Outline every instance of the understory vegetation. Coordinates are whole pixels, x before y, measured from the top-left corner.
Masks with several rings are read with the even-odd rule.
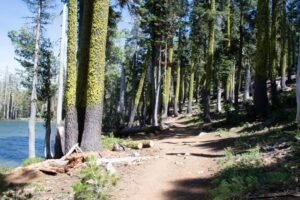
[[[74,199],[79,200],[83,199],[96,200],[104,200],[108,199],[107,194],[114,186],[116,186],[118,179],[116,176],[107,172],[97,165],[95,160],[92,156],[87,159],[86,166],[81,170],[80,175],[80,182],[76,184],[73,185],[73,191],[75,192],[74,197]]]
[[[211,198],[215,200],[232,199],[244,199],[248,197],[256,198],[261,194],[266,194],[274,192],[285,192],[290,191],[291,194],[296,193],[298,183],[300,167],[300,132],[296,130],[296,126],[294,121],[295,111],[295,97],[293,92],[288,92],[280,95],[278,103],[270,115],[271,119],[257,120],[252,123],[246,122],[245,118],[237,117],[239,119],[238,124],[241,124],[241,129],[236,133],[227,132],[227,134],[235,134],[231,142],[231,147],[224,148],[224,158],[219,159],[220,171],[217,176],[212,182],[213,189],[210,192]],[[226,137],[225,133],[220,137]]]

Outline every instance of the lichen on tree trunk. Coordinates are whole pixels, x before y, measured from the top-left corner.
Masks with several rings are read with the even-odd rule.
[[[269,0],[258,0],[256,23],[257,22],[257,45],[255,64],[255,80],[254,103],[256,111],[259,115],[265,116],[267,114],[268,110],[267,83],[266,85],[268,70],[268,65],[269,51],[268,53],[269,45]]]
[[[77,74],[76,69],[76,64],[77,58],[76,60],[77,40],[77,0],[69,0],[68,5],[68,36],[67,59],[67,78],[65,92],[65,107],[66,111],[65,126],[65,152],[68,152],[72,146],[78,142],[78,125],[77,120],[76,97],[76,78]]]
[[[212,71],[214,59],[214,38],[215,30],[214,32],[215,16],[215,0],[211,0],[210,5],[210,11],[211,17],[208,22],[209,32],[208,50],[207,59],[207,63],[205,68],[205,72],[206,80],[204,89],[203,93],[204,113],[204,120],[205,122],[209,122],[211,121],[210,114],[210,95],[212,76]]]
[[[105,59],[105,55],[107,32],[108,21],[109,7],[109,0],[105,0],[101,1],[93,1],[93,6],[91,34],[90,39],[89,58],[87,88],[86,103],[86,110],[83,135],[82,134],[81,148],[85,151],[97,151],[101,149],[100,142],[100,138],[102,122],[103,103],[104,85]]]

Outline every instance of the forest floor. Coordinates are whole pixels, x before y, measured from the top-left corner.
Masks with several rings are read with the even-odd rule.
[[[156,145],[152,148],[137,150],[127,150],[123,152],[114,152],[106,150],[100,154],[105,157],[123,157],[135,155],[152,158],[131,164],[120,164],[114,165],[119,180],[117,186],[110,191],[107,199],[116,200],[128,199],[133,200],[150,200],[154,199],[161,200],[186,200],[227,199],[300,199],[300,186],[299,182],[300,172],[300,132],[296,130],[294,121],[295,111],[294,94],[286,93],[280,104],[271,114],[271,118],[263,120],[251,119],[248,114],[242,112],[236,113],[227,113],[228,116],[215,117],[212,123],[203,125],[197,116],[184,116],[166,119],[169,129],[155,134],[146,135],[146,139],[152,139]],[[0,200],[21,197],[18,199],[73,199],[72,185],[80,181],[79,177],[80,167],[69,173],[53,176],[35,172],[25,171],[9,174],[0,174]],[[133,136],[133,140],[141,139]],[[6,184],[10,187],[1,187]]]

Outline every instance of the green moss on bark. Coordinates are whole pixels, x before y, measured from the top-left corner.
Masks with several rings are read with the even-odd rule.
[[[90,43],[89,55],[89,64],[87,86],[87,98],[86,96],[87,107],[95,105],[102,104],[103,94],[104,89],[105,57],[106,44],[107,28],[108,20],[109,4],[109,0],[98,0],[93,3],[93,10],[92,23]]]

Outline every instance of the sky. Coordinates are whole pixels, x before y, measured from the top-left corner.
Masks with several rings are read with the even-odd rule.
[[[2,78],[7,68],[10,73],[14,73],[16,69],[21,69],[20,64],[13,58],[15,57],[14,48],[10,40],[7,35],[9,31],[14,30],[18,30],[30,22],[30,20],[25,18],[33,15],[29,11],[26,4],[21,0],[6,0],[0,3],[2,8],[0,14],[0,78]],[[52,23],[46,26],[46,36],[49,37],[54,45],[54,50],[56,55],[58,55],[59,49],[59,44],[61,32],[60,33],[62,20],[60,14],[62,10],[63,5],[60,0],[53,0],[56,7],[52,10],[53,14],[53,19]],[[117,28],[121,30],[126,28],[130,28],[132,19],[128,12],[125,8],[122,13],[122,19]]]

